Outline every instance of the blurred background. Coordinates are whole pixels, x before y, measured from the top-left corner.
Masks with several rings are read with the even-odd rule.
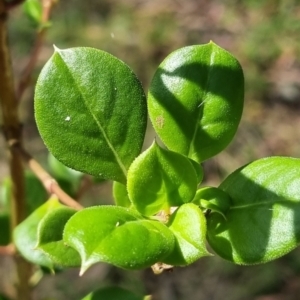
[[[34,73],[32,87],[27,90],[20,107],[24,131],[25,148],[46,167],[47,152],[38,134],[34,120],[33,107],[34,84],[41,68],[53,53],[53,44],[60,48],[80,46],[95,47],[109,52],[127,63],[138,76],[146,90],[157,67],[169,53],[183,46],[207,43],[211,40],[232,53],[240,62],[244,71],[246,85],[244,114],[235,139],[225,151],[205,163],[205,180],[202,184],[217,186],[230,172],[252,160],[273,155],[300,156],[300,0],[294,0],[162,0],[128,0],[124,1],[110,0],[70,0],[58,2],[52,13],[51,24]],[[165,273],[159,276],[153,275],[150,270],[138,272],[127,272],[104,265],[95,266],[83,278],[78,278],[78,270],[61,271],[56,278],[47,274],[37,284],[34,293],[35,299],[79,299],[92,288],[113,284],[125,287],[139,294],[153,294],[156,299],[170,300],[193,299],[229,300],[252,299],[259,300],[300,299],[300,248],[274,262],[259,266],[247,267],[238,267],[217,257],[205,258],[186,268],[177,268],[171,273]],[[22,8],[13,9],[9,22],[10,43],[16,80],[26,64],[35,36],[36,27],[24,14]],[[90,187],[82,201],[86,205],[112,202],[110,183],[100,183]],[[0,260],[1,270],[10,270],[7,274],[0,276],[0,288],[12,293],[11,279],[14,275],[13,263],[3,256]],[[0,181],[9,174],[3,150],[0,154]],[[154,135],[149,122],[145,148],[152,142]],[[0,143],[4,143],[1,136]]]

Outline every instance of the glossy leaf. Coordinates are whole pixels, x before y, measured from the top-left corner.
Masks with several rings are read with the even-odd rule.
[[[142,296],[138,296],[128,290],[124,289],[120,287],[112,286],[114,287],[108,287],[102,288],[96,291],[82,299],[83,300],[101,300],[105,299],[114,300],[142,300],[145,298]]]
[[[39,222],[45,217],[45,215],[53,210],[62,206],[55,197],[47,201],[47,202],[37,209],[21,223],[16,227],[13,233],[14,244],[18,250],[25,258],[31,262],[48,268],[53,271],[54,265],[51,259],[41,251],[36,249],[37,241],[37,230]]]
[[[55,52],[43,69],[38,79],[35,92],[35,115],[39,131],[46,145],[52,154],[65,165],[77,170],[97,177],[109,179],[125,183],[127,170],[130,164],[139,153],[142,147],[146,126],[146,105],[145,96],[140,83],[128,66],[113,56],[105,52],[91,48],[77,48],[62,50],[55,48]]]
[[[219,214],[211,213],[208,217],[207,221],[208,231],[208,240],[214,251],[222,257],[238,264],[256,264],[270,261],[282,256],[295,248],[300,242],[300,159],[284,157],[270,157],[256,161],[239,169],[230,175],[225,180],[220,186],[231,198],[232,203],[230,208],[226,214],[226,220]]]
[[[196,205],[192,203],[188,203],[181,206],[172,214],[169,221],[167,225],[174,234],[175,238],[175,246],[173,252],[167,257],[162,262],[175,266],[183,266],[188,265],[194,262],[200,258],[204,256],[209,256],[210,254],[206,248],[206,221],[205,217],[203,213]]]
[[[173,206],[178,206],[184,203],[190,202],[193,198],[195,194],[197,185],[197,175],[193,165],[190,160],[180,154],[163,149],[154,141],[151,147],[139,156],[131,165],[128,172],[128,179],[127,188],[129,197],[138,211],[144,215],[150,216],[162,210],[167,210]]]
[[[98,262],[106,262],[125,269],[139,269],[148,267],[160,260],[170,253],[174,245],[174,237],[170,230],[160,222],[141,219],[137,216],[135,212],[126,208],[114,206],[100,206],[85,209],[78,212],[68,221],[65,227],[63,238],[66,244],[77,250],[80,254],[82,261],[81,274],[92,265]]]
[[[198,162],[204,161],[222,151],[230,142],[235,134],[241,117],[243,106],[244,87],[243,72],[237,60],[229,53],[212,42],[208,44],[184,47],[172,53],[162,62],[154,76],[149,89],[148,102],[149,115],[156,132],[169,149],[180,153]]]
[[[116,205],[126,207],[130,207],[132,204],[129,198],[126,186],[118,182],[114,182],[113,185],[113,195]]]
[[[69,220],[71,216],[75,214],[76,210],[66,207],[60,207],[48,213],[41,221],[38,226],[38,239],[37,243],[36,248],[41,250],[51,258],[51,259],[56,265],[64,267],[79,267],[81,264],[81,260],[79,255],[77,251],[72,248],[67,246],[63,241],[63,232],[65,224]]]

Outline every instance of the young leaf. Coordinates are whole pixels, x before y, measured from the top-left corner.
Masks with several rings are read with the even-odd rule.
[[[169,221],[167,225],[174,234],[175,238],[175,246],[173,252],[167,257],[163,261],[164,263],[169,264],[175,266],[183,266],[188,265],[194,262],[200,258],[204,256],[209,256],[210,254],[206,248],[206,221],[205,217],[203,213],[195,204],[191,203],[187,203],[179,207],[171,216]]]
[[[218,188],[214,187],[203,187],[205,188],[198,189],[194,198],[192,202],[197,205],[203,208],[211,210],[211,211],[220,213],[224,218],[226,213],[229,209],[231,205],[231,200],[228,194],[226,193],[222,190]]]
[[[76,210],[66,207],[60,207],[48,213],[41,221],[38,226],[38,239],[37,243],[36,248],[41,250],[51,258],[51,259],[56,265],[64,267],[79,267],[81,263],[80,257],[77,251],[70,247],[64,244],[63,239],[63,232],[65,224],[69,220],[71,216],[75,214]]]
[[[295,248],[300,242],[300,159],[284,157],[270,157],[255,161],[237,170],[226,178],[224,182],[220,185],[220,189],[224,190],[231,198],[231,206],[226,215],[226,221],[220,214],[212,213],[207,218],[208,233],[207,237],[209,243],[215,252],[224,258],[238,264],[255,264],[267,262],[282,256]]]
[[[151,147],[135,159],[128,171],[128,178],[127,187],[129,197],[138,211],[143,215],[150,216],[162,210],[166,210],[173,206],[178,206],[184,203],[190,202],[193,198],[195,194],[198,181],[196,172],[194,166],[189,159],[177,153],[163,149],[154,141]]]
[[[126,183],[126,176],[129,165],[140,152],[143,142],[146,126],[146,104],[144,92],[139,81],[128,66],[113,56],[105,52],[91,48],[77,48],[62,50],[55,48],[55,52],[42,70],[37,82],[35,93],[35,116],[39,131],[46,145],[53,155],[64,164],[74,169],[94,176]]]
[[[222,151],[230,142],[235,134],[241,117],[243,107],[244,85],[243,72],[237,60],[229,53],[212,42],[208,44],[184,47],[170,54],[161,64],[155,74],[150,86],[148,98],[148,106],[150,118],[155,130],[161,139],[170,150],[178,152],[198,162],[204,161]]]
[[[100,206],[85,209],[78,212],[70,218],[65,227],[63,238],[64,242],[78,251],[82,259],[81,274],[85,271],[92,265],[98,262],[106,262],[125,269],[139,269],[147,267],[161,260],[170,253],[174,245],[174,237],[171,231],[163,224],[159,222],[140,219],[135,212],[126,208],[114,206]]]
[[[48,268],[53,271],[54,265],[51,259],[41,251],[36,249],[37,239],[37,230],[39,222],[41,221],[46,214],[55,209],[62,206],[56,198],[51,198],[44,204],[37,209],[28,217],[21,223],[16,227],[13,233],[14,244],[18,250],[25,258],[31,262]]]
[[[128,194],[126,186],[120,183],[115,181],[113,184],[113,196],[115,200],[116,205],[126,207],[130,207],[132,204],[128,196]]]

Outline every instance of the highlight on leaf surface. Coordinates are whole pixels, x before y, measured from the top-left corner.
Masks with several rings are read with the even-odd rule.
[[[167,224],[168,228],[174,233],[175,239],[175,246],[171,254],[164,259],[163,262],[174,266],[185,266],[190,264],[202,257],[211,255],[206,248],[206,221],[205,217],[203,213],[199,208],[199,207],[192,203],[188,203],[181,206],[172,214],[168,223]]]
[[[40,73],[35,90],[35,117],[40,134],[51,153],[66,166],[94,176],[126,183],[127,170],[131,163],[140,152],[143,143],[147,119],[146,98],[140,82],[130,68],[117,58],[103,51],[91,48],[74,48],[62,50],[55,47],[55,51]]]
[[[82,261],[81,270],[81,275],[92,265],[99,262],[106,262],[125,269],[140,269],[148,267],[161,260],[171,252],[174,246],[174,235],[165,225],[157,221],[152,221],[141,218],[135,211],[119,206],[97,206],[84,209],[73,215],[66,224],[63,235],[64,242],[79,252]]]
[[[161,63],[151,82],[148,95],[148,105],[149,115],[154,128],[160,138],[169,149],[180,153],[196,161],[201,162],[215,155],[224,149],[232,140],[236,132],[243,111],[244,81],[242,69],[238,61],[229,53],[212,42],[207,44],[184,47],[173,52]]]
[[[191,161],[186,157],[178,153],[161,148],[155,141],[152,146],[135,159],[129,169],[127,187],[129,197],[137,210],[142,214],[148,216],[153,215],[161,210],[167,210],[173,206],[178,206],[184,203],[190,202],[193,198],[195,194],[198,180],[195,168]]]
[[[264,263],[278,258],[286,254],[298,246],[300,242],[300,159],[285,157],[270,157],[255,161],[237,170],[228,176],[222,183],[219,188],[226,192],[231,198],[231,205],[229,210],[225,214],[226,220],[219,214],[210,214],[207,219],[207,238],[210,245],[217,254],[226,259],[238,264],[255,264]]]

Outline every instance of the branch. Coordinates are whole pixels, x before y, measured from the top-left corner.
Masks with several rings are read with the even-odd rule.
[[[51,11],[53,7],[57,0],[42,0],[42,10],[41,27],[37,33],[35,43],[32,49],[30,57],[28,62],[22,73],[20,81],[17,88],[17,93],[16,91],[18,101],[20,101],[25,90],[30,85],[31,77],[39,55],[45,36],[45,34],[48,28],[47,23],[49,22]]]
[[[31,170],[39,179],[42,183],[49,194],[55,194],[60,200],[64,204],[77,210],[79,210],[83,208],[79,203],[64,192],[53,177],[47,172],[46,172],[44,168],[26,152],[16,140],[10,140],[9,145],[14,153],[18,154],[21,158],[28,166]]]
[[[15,248],[13,244],[11,244],[4,246],[0,246],[0,255],[8,255],[10,256],[15,254],[16,252]]]

